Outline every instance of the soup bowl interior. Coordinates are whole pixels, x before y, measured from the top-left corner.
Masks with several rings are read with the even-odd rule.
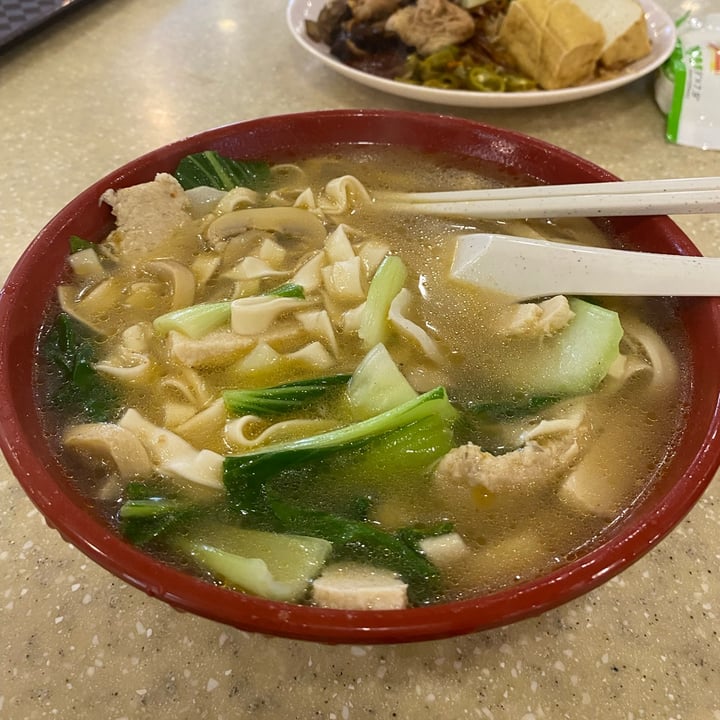
[[[104,190],[151,181],[157,172],[172,172],[180,159],[190,153],[212,149],[231,157],[279,162],[348,146],[395,146],[457,157],[508,183],[579,183],[618,179],[606,171],[564,150],[519,134],[452,117],[385,111],[325,111],[257,119],[222,127],[175,142],[132,161],[89,187],[54,217],[27,248],[9,277],[0,295],[0,444],[12,471],[34,504],[62,537],[116,576],[175,607],[245,630],[322,642],[393,643],[434,639],[483,630],[531,617],[568,601],[600,585],[646,553],[677,525],[703,493],[720,463],[720,441],[718,435],[720,379],[715,360],[720,353],[720,306],[715,299],[686,299],[679,304],[687,339],[691,381],[688,418],[671,461],[645,494],[621,515],[590,549],[542,577],[473,599],[404,610],[351,612],[273,602],[211,584],[171,567],[130,545],[100,516],[68,477],[47,441],[33,391],[33,367],[44,313],[64,272],[69,235],[101,240],[113,223],[109,207],[97,201]],[[609,218],[601,225],[617,246],[652,252],[699,254],[695,246],[668,217]]]

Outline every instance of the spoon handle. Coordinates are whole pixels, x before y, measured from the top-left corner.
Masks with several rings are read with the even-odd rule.
[[[459,236],[451,273],[452,277],[508,295],[519,300],[559,294],[578,295],[656,296],[720,296],[720,258],[668,255],[583,246],[490,233],[477,233]]]

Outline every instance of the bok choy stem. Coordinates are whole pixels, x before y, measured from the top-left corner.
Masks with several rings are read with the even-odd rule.
[[[443,387],[438,387],[379,415],[317,435],[271,446],[245,454],[225,456],[223,468],[223,481],[229,493],[238,492],[242,494],[248,485],[256,485],[268,477],[308,459],[331,452],[347,449],[425,418],[437,415],[451,426],[458,412],[453,408]]]
[[[309,401],[316,399],[324,395],[331,388],[346,385],[350,378],[350,374],[337,374],[287,383],[271,387],[255,389],[233,389],[224,391],[222,395],[227,410],[234,415],[252,414],[262,417],[286,413],[301,409],[307,405]]]

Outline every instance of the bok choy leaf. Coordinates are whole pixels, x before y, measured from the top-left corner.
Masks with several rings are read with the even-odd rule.
[[[46,360],[53,366],[60,380],[58,387],[51,393],[51,400],[58,407],[85,420],[101,422],[114,419],[119,409],[119,398],[114,386],[95,370],[94,365],[96,360],[94,343],[90,337],[83,333],[83,329],[67,313],[59,313],[51,329],[41,341],[41,351]]]
[[[415,605],[427,603],[437,596],[440,589],[440,574],[437,568],[414,547],[414,539],[424,536],[421,531],[415,533],[411,528],[405,529],[406,535],[388,532],[371,523],[353,520],[330,513],[293,506],[278,500],[270,500],[270,506],[284,531],[324,539],[332,543],[334,559],[348,559],[388,568],[398,573],[408,585],[408,599]]]
[[[69,239],[70,253],[73,254],[80,251],[87,249],[95,249],[97,245],[76,235],[72,235]]]
[[[234,415],[252,414],[262,417],[283,414],[304,408],[309,402],[322,396],[331,388],[346,385],[352,375],[346,374],[339,374],[291,382],[267,388],[249,389],[234,389],[224,391],[222,395],[227,410]]]
[[[318,480],[319,461],[327,458],[331,463],[324,463],[339,483],[341,473],[354,473],[357,467],[380,471],[386,478],[405,474],[404,463],[410,463],[421,472],[416,463],[423,459],[429,465],[447,448],[452,427],[457,414],[441,386],[412,400],[371,418],[316,435],[268,446],[258,450],[238,455],[226,456],[223,463],[223,481],[228,494],[228,501],[235,512],[264,523],[268,518],[268,489],[284,478],[299,474],[310,481]],[[362,455],[367,448],[367,465],[363,465]],[[309,464],[304,474],[301,467],[305,464]]]
[[[209,150],[187,156],[180,161],[175,172],[175,177],[185,190],[200,186],[208,186],[221,190],[228,191],[236,187],[247,187],[254,190],[262,190],[268,185],[270,177],[269,164],[262,161],[238,161],[222,156],[216,151]]]

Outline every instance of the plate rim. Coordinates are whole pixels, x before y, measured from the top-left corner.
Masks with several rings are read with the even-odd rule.
[[[518,108],[557,104],[592,97],[618,88],[640,79],[660,67],[671,54],[675,46],[677,35],[676,26],[668,12],[653,0],[638,0],[645,13],[653,46],[650,55],[631,64],[616,76],[583,85],[555,90],[524,91],[511,93],[490,92],[486,93],[463,90],[448,90],[406,84],[372,75],[343,64],[330,55],[328,51],[312,41],[304,30],[305,19],[315,18],[317,13],[328,0],[289,0],[286,11],[286,23],[292,36],[301,47],[334,71],[365,86],[403,98],[442,105],[481,108]]]

